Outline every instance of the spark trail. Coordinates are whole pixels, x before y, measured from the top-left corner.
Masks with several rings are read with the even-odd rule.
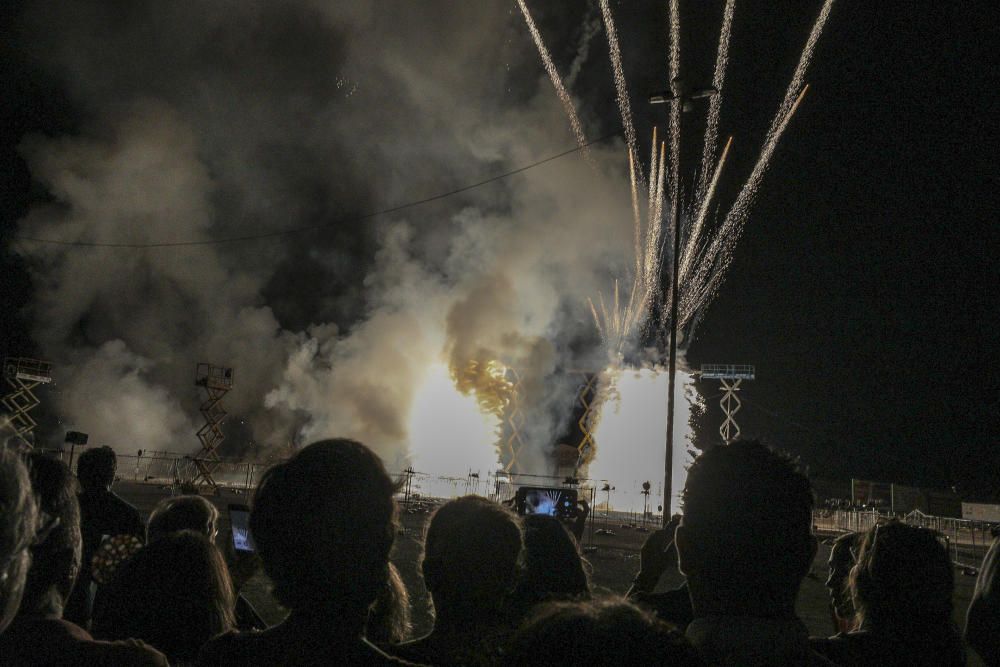
[[[804,77],[812,58],[817,43],[821,35],[833,5],[833,0],[825,0],[804,47],[792,78],[778,112],[772,121],[768,134],[773,135],[784,118],[786,118],[803,86]]]
[[[671,183],[671,199],[679,197],[680,138],[680,128],[681,100],[675,100],[671,102],[670,123],[671,163],[670,169]],[[671,82],[679,76],[680,70],[680,25],[679,0],[670,0],[669,8],[670,20],[670,44],[668,64]]]
[[[626,80],[623,68],[620,48],[616,29],[608,0],[600,0],[600,6],[602,13],[609,45],[609,51],[619,108],[623,125],[627,145],[630,155],[636,150],[636,138]]]
[[[544,66],[568,117],[572,131],[581,149],[581,153],[587,161],[591,159],[585,135],[571,98],[562,81],[526,4],[525,0],[517,0],[520,9],[525,19],[526,23],[538,50]]]
[[[753,170],[741,190],[717,234],[713,239],[701,263],[699,272],[695,277],[693,298],[688,310],[695,309],[711,298],[731,260],[731,255],[747,218],[749,211],[774,152],[784,132],[808,90],[808,83],[794,100],[790,109],[783,115],[779,116],[775,131],[766,139]]]
[[[709,185],[708,176],[712,163],[715,159],[716,146],[718,138],[718,126],[721,107],[723,88],[728,61],[728,53],[732,23],[735,5],[735,0],[727,0],[724,10],[712,85],[718,92],[709,99],[703,146],[703,151],[698,186],[696,192],[696,200],[706,200],[707,189]]]

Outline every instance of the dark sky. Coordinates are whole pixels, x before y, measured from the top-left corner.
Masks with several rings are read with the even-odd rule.
[[[812,87],[773,159],[722,290],[707,311],[688,354],[690,363],[755,363],[758,380],[747,386],[739,421],[745,435],[757,435],[801,456],[819,477],[857,477],[955,487],[974,497],[1000,494],[1000,444],[998,440],[997,270],[1000,98],[997,89],[1000,11],[994,2],[881,2],[838,0],[806,78]],[[2,296],[4,349],[21,353],[33,349],[25,307],[30,301],[32,283],[7,244],[17,219],[45,193],[34,187],[16,147],[26,133],[73,134],[81,118],[62,84],[26,56],[17,20],[22,2],[3,3],[2,170]],[[737,137],[720,196],[732,198],[780,99],[821,2],[738,2],[721,130]],[[660,2],[615,5],[641,138],[661,112],[642,103],[642,90],[661,87],[666,38]],[[690,80],[710,77],[721,3],[682,2],[684,70]],[[578,3],[534,3],[558,64],[565,68],[579,22]],[[591,109],[605,130],[614,132],[617,119],[609,77],[584,72],[583,88],[592,92]],[[686,157],[699,149],[694,129],[685,141]],[[712,412],[708,428],[713,432],[719,413]],[[704,394],[716,397],[715,388],[706,382]]]

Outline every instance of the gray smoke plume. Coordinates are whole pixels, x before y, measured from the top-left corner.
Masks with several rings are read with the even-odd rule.
[[[417,384],[429,363],[445,362],[455,369],[474,359],[498,359],[521,370],[538,399],[553,369],[597,363],[568,342],[591,326],[585,298],[609,286],[608,275],[630,265],[631,231],[624,151],[619,144],[593,147],[594,167],[574,155],[455,197],[388,216],[348,222],[360,214],[437,194],[564,150],[575,143],[540,66],[528,80],[508,80],[507,71],[538,60],[522,24],[507,3],[390,2],[370,4],[262,0],[99,3],[67,0],[30,5],[23,28],[37,58],[62,79],[81,115],[80,131],[72,136],[26,138],[22,150],[35,179],[51,193],[53,202],[36,206],[20,224],[21,234],[69,241],[131,243],[203,241],[320,225],[315,231],[246,242],[150,249],[110,249],[24,244],[37,292],[32,308],[36,339],[59,368],[58,409],[67,423],[124,452],[140,448],[191,451],[198,422],[194,367],[199,360],[236,368],[236,382],[224,405],[253,425],[255,440],[275,445],[336,435],[359,437],[395,465],[408,456],[408,420]],[[531,444],[540,462],[560,418],[553,408],[551,422],[537,425]],[[572,395],[548,395],[546,399],[568,411]]]

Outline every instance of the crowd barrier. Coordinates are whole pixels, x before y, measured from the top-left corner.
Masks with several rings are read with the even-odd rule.
[[[911,525],[936,530],[947,542],[949,552],[955,565],[972,570],[977,570],[994,539],[994,533],[997,529],[996,524],[955,518],[930,516],[916,510],[904,515],[898,515],[870,510],[815,510],[813,516],[813,525],[818,532],[836,533],[851,532],[865,532],[880,523],[895,519]]]

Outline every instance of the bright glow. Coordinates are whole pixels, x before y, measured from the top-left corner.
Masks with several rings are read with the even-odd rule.
[[[430,366],[413,402],[409,423],[411,463],[416,471],[430,473],[436,476],[451,476],[464,478],[471,472],[478,473],[483,480],[498,468],[498,458],[495,444],[499,422],[496,416],[482,411],[475,395],[464,395],[456,388],[446,364],[442,363]],[[424,489],[424,493],[433,494],[432,489]]]
[[[649,481],[651,485],[649,508],[654,511],[662,501],[668,384],[668,374],[664,368],[637,370],[608,370],[607,375],[615,385],[604,405],[595,436],[597,445],[595,458],[589,468],[588,476],[599,485],[605,480],[616,489],[611,494],[612,510],[643,510],[642,482]],[[686,480],[686,467],[691,463],[688,454],[689,406],[685,396],[685,386],[691,382],[691,376],[679,371],[675,388],[675,417],[672,512],[679,511],[678,497]],[[598,491],[598,501],[605,502],[605,494]]]

